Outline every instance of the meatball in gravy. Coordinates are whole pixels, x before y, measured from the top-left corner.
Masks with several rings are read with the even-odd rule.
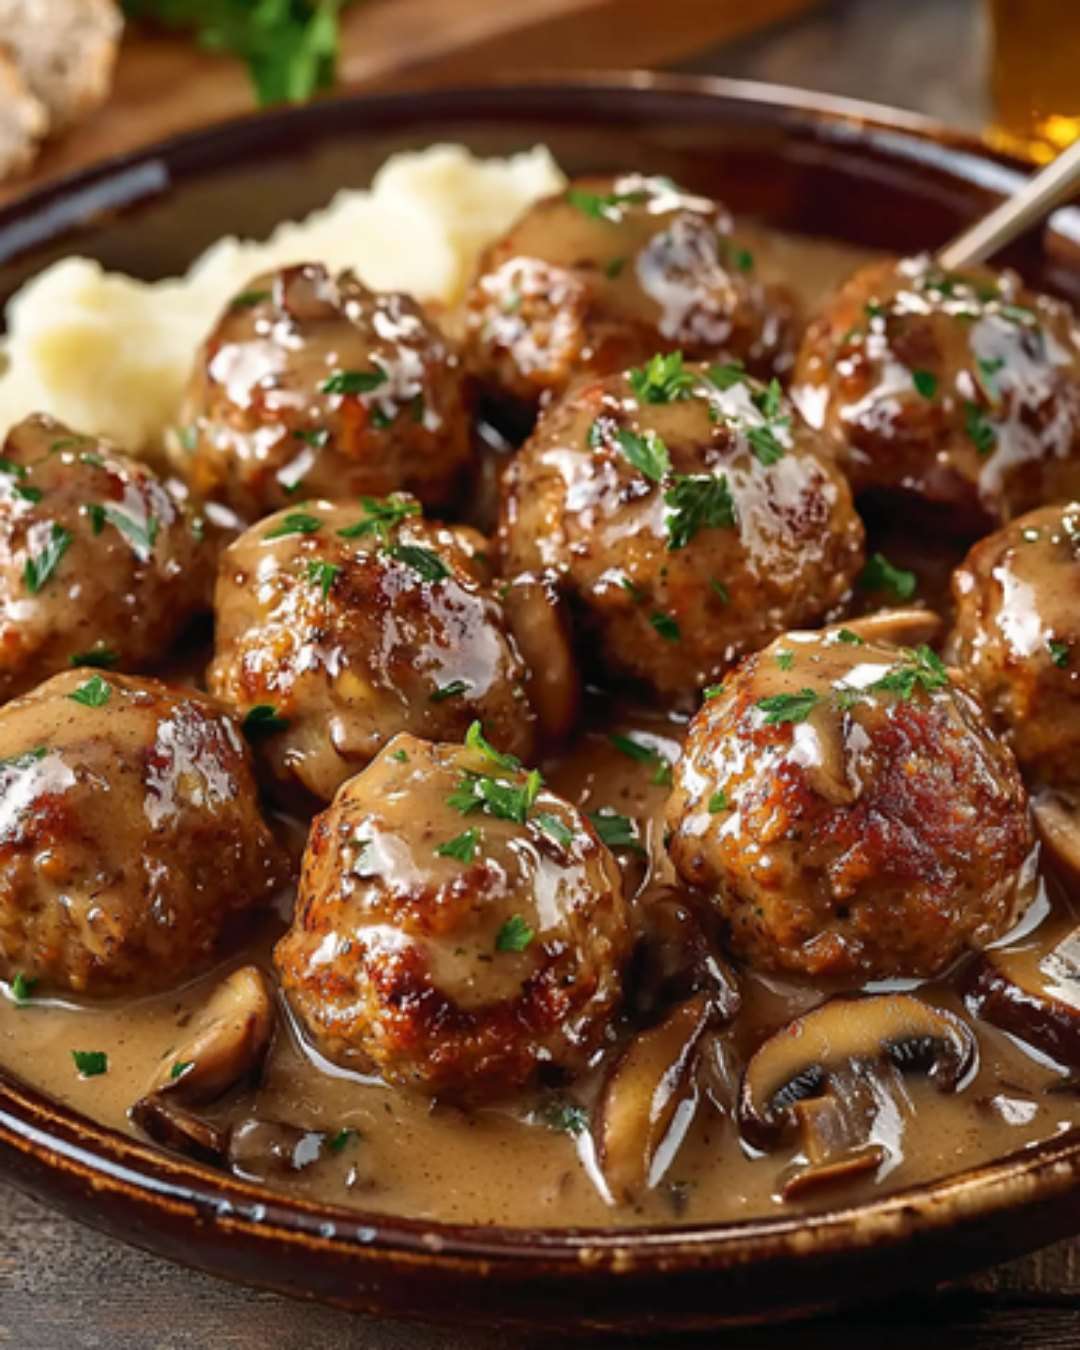
[[[476,1100],[509,1094],[540,1078],[553,1084],[584,1069],[602,1041],[621,996],[621,976],[632,942],[618,865],[585,816],[489,745],[475,726],[467,746],[435,745],[404,734],[396,737],[364,772],[343,785],[330,808],[316,819],[305,856],[293,926],[276,948],[275,959],[289,1003],[319,1050],[336,1064],[381,1075],[387,1082],[448,1099]]]
[[[733,222],[726,208],[711,199],[685,193],[666,178],[632,175],[614,179],[586,179],[533,207],[483,255],[466,301],[467,361],[486,387],[530,408],[543,396],[559,395],[582,369],[604,374],[643,360],[658,350],[678,349],[695,358],[737,358],[764,376],[788,368],[792,355],[793,302],[786,291],[762,284],[755,276],[753,256],[732,237]]]
[[[260,816],[249,756],[238,726],[213,701],[192,691],[173,689],[157,681],[84,670],[65,672],[0,710],[0,975],[38,985],[41,991],[93,995],[159,991],[180,983],[209,962],[229,929],[245,912],[265,903],[287,878],[287,864]]]
[[[825,617],[845,596],[862,564],[863,531],[843,476],[815,451],[815,438],[794,415],[775,382],[762,386],[733,365],[686,366],[676,352],[620,374],[585,381],[542,414],[534,434],[511,463],[504,478],[500,536],[506,574],[552,568],[559,576],[608,672],[642,682],[667,699],[690,698],[737,659],[789,627]]]
[[[1080,788],[1080,502],[1033,511],[976,543],[953,576],[955,624],[950,641],[951,656],[961,666],[1008,737],[1022,769],[1035,780],[1054,787]]]
[[[1064,302],[1026,290],[1016,274],[975,267],[961,274],[943,272],[928,256],[871,265],[854,275],[808,327],[796,365],[792,395],[809,423],[824,430],[856,492],[902,493],[933,509],[957,533],[974,533],[1040,504],[1080,494],[1080,337],[1076,317]]]
[[[27,691],[44,678],[72,665],[116,666],[135,670],[159,662],[193,616],[209,607],[214,565],[202,518],[177,501],[147,466],[129,458],[99,440],[78,434],[50,418],[36,414],[11,429],[0,456],[0,700]]]
[[[428,505],[443,505],[452,497],[470,458],[470,433],[458,358],[443,335],[406,294],[371,292],[347,271],[334,278],[319,264],[305,264],[258,276],[227,307],[198,354],[182,411],[180,441],[174,450],[179,468],[201,496],[221,500],[247,521],[277,509],[292,499],[318,497],[339,500],[408,489]]]
[[[402,730],[434,739],[460,740],[473,719],[481,719],[499,748],[528,758],[533,751],[535,719],[524,688],[526,671],[499,601],[486,581],[481,537],[465,527],[447,527],[424,521],[415,498],[401,495],[346,506],[317,502],[267,518],[240,536],[223,555],[216,596],[216,653],[208,675],[209,688],[242,716],[278,782],[299,786],[328,802],[341,783],[365,766],[387,740]]]
[[[988,729],[981,706],[927,646],[914,650],[867,642],[842,627],[817,633],[790,633],[747,659],[692,720],[667,810],[670,855],[683,880],[709,893],[727,925],[732,949],[761,970],[860,983],[868,979],[932,975],[947,968],[969,945],[980,946],[1004,934],[1032,898],[1033,837],[1025,794],[1012,753]]]

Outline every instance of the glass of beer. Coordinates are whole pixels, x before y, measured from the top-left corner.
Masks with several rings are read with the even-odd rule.
[[[1080,0],[988,0],[992,49],[990,79],[995,121],[989,132],[990,140],[1001,147],[1047,161],[1080,135]]]

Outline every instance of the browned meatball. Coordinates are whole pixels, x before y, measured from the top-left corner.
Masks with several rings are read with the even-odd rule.
[[[535,720],[523,686],[526,672],[500,604],[485,581],[478,536],[464,527],[447,527],[423,521],[415,498],[400,495],[349,506],[318,502],[273,516],[248,529],[223,555],[216,597],[216,655],[209,671],[208,686],[246,720],[275,776],[283,783],[297,783],[325,802],[397,732],[405,730],[432,738],[460,740],[473,719],[481,719],[499,748],[528,757],[533,751]]]
[[[980,705],[926,646],[914,650],[864,642],[847,628],[814,633],[790,633],[746,660],[692,720],[667,811],[670,856],[683,880],[708,892],[728,927],[733,950],[761,969],[859,982],[869,978],[932,975],[950,965],[967,945],[982,945],[1006,932],[1032,897],[1033,838],[1025,793],[1011,752],[990,733]]]
[[[776,386],[754,383],[735,366],[685,367],[676,353],[624,373],[584,382],[543,413],[532,437],[512,461],[504,480],[500,535],[506,573],[550,567],[561,573],[608,670],[647,683],[666,698],[690,697],[738,657],[794,624],[811,622],[827,614],[844,596],[861,566],[863,531],[843,475],[814,452],[815,437],[794,416]]]
[[[950,640],[950,656],[962,666],[1006,734],[1022,768],[1035,779],[1059,787],[1080,787],[1080,502],[1033,511],[978,542],[954,574],[955,625]]]
[[[256,277],[228,306],[198,353],[184,404],[179,444],[173,448],[179,467],[201,496],[222,500],[249,521],[300,496],[341,500],[407,488],[428,505],[445,504],[453,495],[472,452],[458,356],[416,303],[403,294],[370,292],[348,271],[333,279],[320,264],[307,264]]]
[[[182,981],[211,959],[228,927],[247,910],[267,901],[286,876],[283,858],[260,817],[248,753],[237,725],[213,701],[193,692],[174,690],[157,681],[83,670],[63,673],[0,710],[0,976],[39,982],[44,989],[94,994],[162,990]]]
[[[293,925],[274,951],[285,994],[316,1046],[333,1061],[439,1097],[482,1100],[515,1091],[542,1075],[550,1081],[582,1071],[600,1043],[621,995],[621,972],[632,944],[618,866],[584,815],[491,749],[473,731],[469,746],[434,745],[403,734],[395,738],[365,771],[342,786],[331,807],[316,819],[308,842]]]
[[[960,274],[942,272],[928,256],[874,264],[855,274],[808,327],[796,365],[792,395],[809,423],[824,430],[857,493],[873,490],[904,494],[935,510],[959,533],[981,529],[1047,501],[1058,500],[1080,493],[1080,338],[1074,314],[1065,303],[1025,290],[1016,274],[975,267]]]
[[[655,351],[679,349],[693,358],[740,358],[755,372],[767,375],[787,369],[792,360],[792,297],[755,279],[752,255],[732,237],[732,218],[720,203],[684,192],[666,178],[631,175],[615,179],[586,179],[530,208],[509,232],[485,251],[466,301],[467,361],[487,385],[529,406],[542,395],[559,395],[582,370],[604,374],[645,359]]]
[[[69,665],[91,664],[136,669],[160,661],[192,616],[209,605],[213,570],[212,547],[203,541],[203,520],[176,501],[148,467],[124,456],[101,441],[77,434],[46,416],[33,416],[16,425],[7,436],[0,460],[0,700],[14,696]]]

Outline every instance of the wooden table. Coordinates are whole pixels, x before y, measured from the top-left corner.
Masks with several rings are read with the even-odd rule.
[[[493,1332],[454,1333],[372,1322],[229,1285],[175,1267],[79,1227],[0,1185],[0,1345],[27,1350],[157,1350],[346,1350],[506,1350],[513,1346],[552,1350],[552,1337],[516,1338]],[[727,75],[773,79],[914,107],[969,125],[979,125],[986,113],[978,0],[848,0],[782,28],[718,50],[703,51],[719,32],[709,21],[712,3],[655,5],[672,32],[657,36],[653,61],[691,56],[685,64]],[[736,1346],[743,1350],[891,1350],[968,1350],[970,1346],[1080,1349],[1080,1240],[981,1275],[964,1284],[788,1329],[749,1331],[676,1343],[681,1346]],[[459,75],[483,72],[509,40],[506,13],[516,4],[438,2],[449,23],[469,21],[483,29],[476,49],[460,51]],[[536,56],[548,60],[570,36],[588,31],[568,24],[566,3],[542,5],[552,26],[534,30]],[[123,86],[151,112],[156,105],[154,59],[168,63],[188,59],[173,49],[154,58],[147,48],[147,65],[122,70]],[[165,97],[155,115],[131,131],[161,130],[192,96],[191,89]],[[391,8],[417,22],[428,0],[371,0],[371,9],[389,24]],[[199,103],[205,115],[233,111],[244,90],[236,82],[217,87],[218,101]],[[614,63],[644,60],[628,49],[626,33],[613,30],[608,52]],[[743,9],[776,14],[799,6],[744,0]],[[416,66],[433,58],[421,30],[409,56]],[[582,45],[571,56],[577,65],[597,62],[596,48]],[[345,62],[349,75],[364,75],[368,55],[358,54]],[[624,0],[627,14],[654,8]],[[608,0],[595,4],[597,23]]]

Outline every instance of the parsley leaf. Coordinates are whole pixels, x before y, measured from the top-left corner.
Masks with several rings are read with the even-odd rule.
[[[537,1114],[541,1123],[551,1130],[577,1136],[584,1132],[588,1124],[588,1114],[585,1108],[578,1104],[561,1099],[554,1099],[542,1105]]]
[[[408,566],[424,581],[432,583],[448,578],[451,574],[449,569],[440,557],[433,551],[416,545],[404,544],[396,544],[387,550],[390,557]]]
[[[90,708],[100,708],[108,702],[111,695],[112,689],[108,682],[99,674],[95,674],[78,688],[68,695],[69,699]]]
[[[880,591],[890,591],[899,599],[906,600],[913,596],[917,587],[917,578],[914,572],[896,567],[881,553],[877,552],[870,557],[858,579],[858,584],[862,589],[873,592]]]
[[[320,385],[321,392],[334,395],[354,395],[371,392],[388,381],[388,372],[380,367],[369,371],[347,370],[336,371]]]
[[[147,561],[152,553],[158,535],[159,525],[158,519],[151,514],[142,520],[136,518],[112,506],[105,506],[104,511],[104,519],[126,537],[141,561]]]
[[[107,1056],[105,1052],[99,1051],[85,1051],[73,1050],[71,1054],[77,1071],[81,1077],[87,1078],[104,1074],[107,1070]]]
[[[27,557],[23,571],[23,579],[26,589],[32,594],[38,594],[52,576],[73,541],[73,536],[71,532],[53,521],[48,539],[38,552]]]
[[[420,515],[422,507],[414,499],[395,494],[383,499],[362,497],[361,502],[366,514],[358,523],[338,530],[339,537],[350,539],[362,537],[370,533],[378,534],[384,545],[389,541],[390,532],[407,518]]]
[[[474,828],[470,828],[439,846],[434,850],[438,856],[452,858],[467,864],[473,862],[481,839],[480,831]]]
[[[671,469],[669,453],[664,441],[654,432],[648,429],[642,436],[627,429],[619,429],[616,434],[616,439],[627,460],[645,476],[654,482],[660,482]]]
[[[46,757],[48,752],[46,747],[42,745],[16,755],[0,758],[0,771],[12,770],[19,771],[25,770]]]
[[[174,1081],[180,1078],[192,1068],[194,1061],[190,1060],[187,1061],[177,1061],[172,1064],[170,1068],[169,1075],[170,1080]]]
[[[103,669],[113,669],[118,663],[120,658],[116,651],[100,643],[90,650],[73,654],[70,658],[69,663],[71,667],[95,667]]]
[[[610,744],[628,757],[640,763],[656,766],[651,782],[655,785],[671,785],[671,766],[666,759],[651,747],[625,735],[614,733],[609,736]]]
[[[769,467],[784,457],[785,451],[783,446],[776,437],[770,426],[766,425],[747,426],[745,433],[757,459],[764,466]]]
[[[296,511],[287,513],[275,527],[264,535],[264,539],[271,540],[296,534],[307,535],[317,533],[322,527],[322,522],[316,517],[308,513]]]
[[[711,795],[708,802],[708,810],[710,814],[715,814],[729,810],[730,808],[727,796],[725,790],[719,790]]]
[[[748,377],[740,361],[709,365],[707,372],[707,378],[719,391],[723,392],[738,384],[747,382]]]
[[[702,697],[704,701],[710,701],[722,695],[725,691],[725,685],[721,683],[710,685],[705,687],[702,692]]]
[[[429,701],[433,703],[440,703],[449,699],[461,696],[467,692],[469,687],[463,679],[456,679],[434,690],[429,697]]]
[[[725,474],[715,475],[680,475],[664,495],[664,501],[671,509],[665,520],[668,533],[668,548],[673,551],[683,548],[701,528],[734,528],[736,523],[735,506]]]
[[[39,981],[35,978],[29,977],[18,971],[13,977],[10,986],[12,997],[16,1005],[24,1005],[30,1001],[34,989]]]
[[[515,756],[498,751],[484,736],[481,722],[473,721],[467,730],[464,743],[469,748],[478,752],[491,762],[499,767],[509,770],[517,770],[521,768],[521,763]]]
[[[335,564],[322,560],[309,560],[307,567],[307,580],[320,588],[324,599],[328,598],[335,580],[341,569],[340,565]]]
[[[1049,640],[1047,646],[1052,662],[1056,667],[1064,669],[1068,666],[1070,648],[1067,642],[1059,640]]]
[[[649,616],[649,622],[660,637],[669,642],[679,642],[681,638],[680,630],[677,622],[671,615],[658,611]]]
[[[525,950],[535,938],[535,930],[519,915],[511,915],[502,925],[496,936],[495,945],[496,951],[519,953]]]
[[[546,812],[540,812],[532,817],[532,823],[565,849],[569,848],[573,841],[574,833],[565,823],[552,813]]]
[[[677,351],[669,354],[656,353],[643,368],[631,368],[627,373],[627,380],[636,397],[644,402],[652,404],[664,404],[688,398],[695,382],[695,376],[685,369],[682,353]]]
[[[327,1146],[333,1154],[341,1153],[351,1140],[358,1137],[356,1129],[343,1128],[327,1138]]]
[[[620,814],[609,808],[604,808],[588,816],[602,842],[610,849],[623,849],[641,853],[646,852],[640,841],[636,822],[630,818]]]
[[[976,402],[964,401],[964,428],[966,434],[980,456],[986,457],[993,453],[997,439],[997,434],[985,411]]]
[[[893,693],[905,701],[911,698],[917,687],[932,691],[946,686],[949,682],[946,668],[940,657],[927,645],[923,644],[914,650],[903,649],[904,660],[892,668],[883,676],[866,687],[868,691]]]
[[[254,739],[281,731],[288,727],[288,721],[280,715],[276,707],[268,704],[260,704],[252,707],[245,716],[242,724],[245,735],[250,739]]]
[[[837,641],[850,645],[864,645],[865,641],[859,634],[848,628],[842,627],[834,634]]]
[[[566,194],[566,200],[588,217],[617,224],[622,218],[622,207],[629,205],[639,205],[647,201],[649,195],[644,189],[623,193],[600,194],[577,188],[570,188]]]
[[[811,688],[804,688],[795,693],[783,693],[759,699],[755,706],[765,714],[764,721],[766,725],[774,725],[786,723],[798,723],[804,721],[819,701],[819,695]]]
[[[542,786],[542,780],[538,771],[532,770],[527,774],[523,784],[517,785],[485,775],[466,772],[447,800],[447,804],[465,815],[480,810],[495,818],[508,820],[525,825],[530,810]]]
[[[938,378],[931,372],[919,369],[912,371],[912,381],[915,389],[925,400],[931,400],[935,397],[938,387]]]
[[[229,303],[229,308],[236,309],[242,309],[253,308],[271,298],[272,292],[268,289],[253,290],[243,290],[235,295]]]

